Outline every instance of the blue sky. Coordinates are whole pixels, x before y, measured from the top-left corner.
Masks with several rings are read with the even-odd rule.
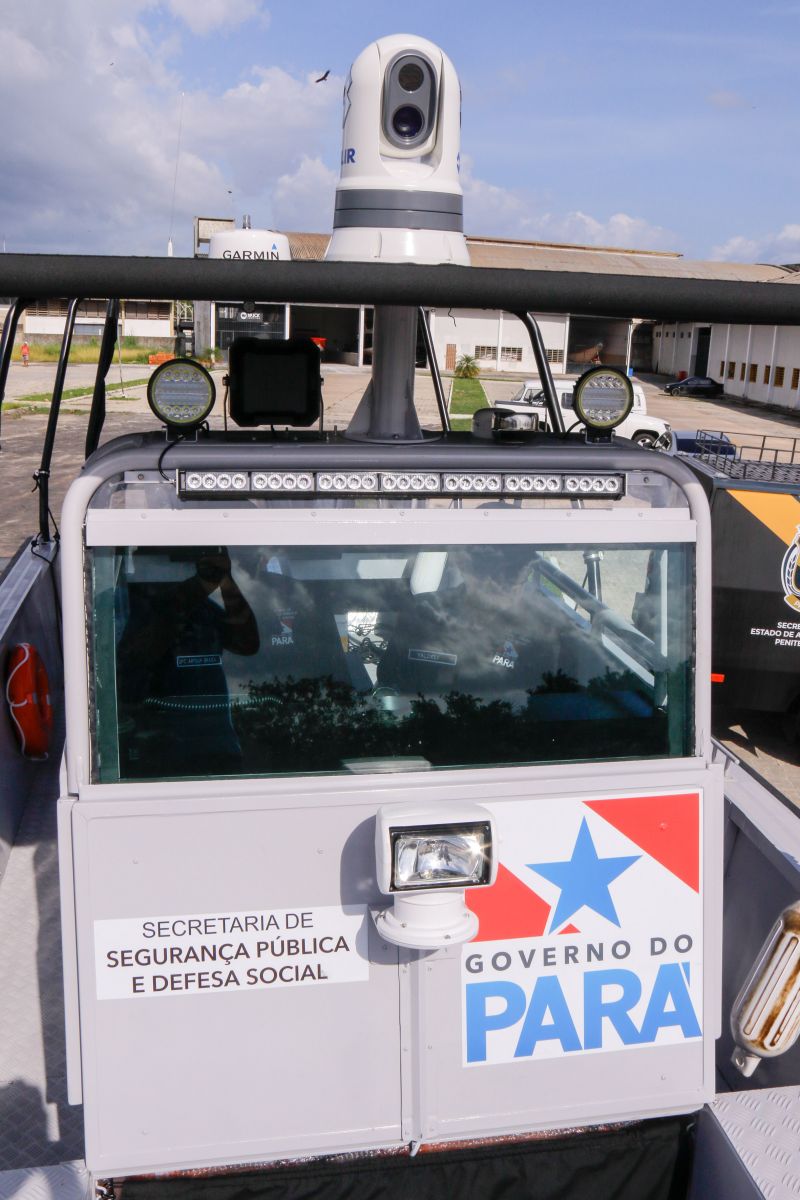
[[[454,62],[462,82],[465,222],[468,233],[594,244],[675,249],[690,257],[800,262],[798,84],[800,61],[800,3],[606,3],[421,2],[271,3],[265,0],[28,0],[0,0],[0,100],[9,119],[0,126],[3,178],[0,194],[0,236],[8,250],[161,254],[171,229],[177,253],[191,253],[191,216],[251,214],[255,226],[328,231],[340,149],[341,86],[351,61],[368,42],[391,32],[414,32],[439,43]],[[182,105],[181,152],[174,175]],[[324,85],[313,80],[326,69],[332,74]]]

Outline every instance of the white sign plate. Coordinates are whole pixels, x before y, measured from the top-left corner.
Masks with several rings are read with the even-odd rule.
[[[94,921],[97,999],[104,1000],[197,994],[210,995],[269,988],[363,982],[369,979],[367,906],[357,906],[184,915]]]
[[[500,803],[490,806],[502,831],[498,880],[492,888],[468,891],[466,899],[481,921],[477,938],[462,949],[462,1016],[464,1065],[477,1066],[680,1043],[701,1038],[702,988],[701,793],[695,790],[685,792],[535,800],[521,804]]]

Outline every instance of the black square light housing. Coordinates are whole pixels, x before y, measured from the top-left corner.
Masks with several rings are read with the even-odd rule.
[[[248,337],[234,339],[229,349],[229,410],[232,421],[240,427],[255,427],[269,425],[309,426],[319,418],[321,402],[320,350],[314,342],[305,338],[276,340]]]

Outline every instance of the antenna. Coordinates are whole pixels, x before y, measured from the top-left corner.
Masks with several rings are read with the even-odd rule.
[[[183,112],[185,93],[181,91],[180,103],[178,133],[176,154],[173,185],[171,207],[167,255],[171,257],[173,254],[173,243],[172,238],[174,219],[177,182],[180,156],[182,128]]]

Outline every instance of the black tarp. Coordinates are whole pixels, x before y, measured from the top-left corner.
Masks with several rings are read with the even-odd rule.
[[[686,1118],[666,1118],[605,1130],[590,1131],[517,1143],[439,1151],[423,1151],[416,1156],[394,1155],[314,1161],[310,1163],[204,1177],[197,1175],[164,1179],[154,1178],[125,1180],[114,1190],[121,1200],[317,1200],[459,1200],[683,1200],[687,1193],[691,1157],[692,1121]]]

